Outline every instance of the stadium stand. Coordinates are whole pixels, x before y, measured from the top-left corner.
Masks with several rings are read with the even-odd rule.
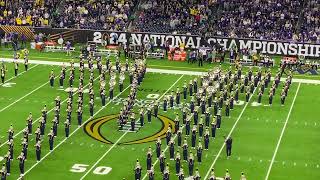
[[[200,34],[205,33],[212,28],[209,24],[213,24],[214,15],[213,12],[217,10],[218,3],[214,1],[198,1],[190,0],[184,1],[176,0],[172,1],[166,0],[149,0],[142,3],[138,15],[138,19],[136,22],[136,30],[141,31],[155,32],[166,33],[173,33],[171,32],[183,33]]]
[[[42,26],[48,26],[53,15],[59,3],[59,0],[9,0],[11,1],[5,0],[0,0],[0,25],[6,25],[29,26],[33,26],[37,27]]]
[[[121,1],[113,0],[109,1],[97,0],[93,1],[93,0],[88,1],[84,0],[76,1],[78,0],[66,0],[62,8],[62,12],[55,18],[55,27],[64,28],[66,27],[71,28],[92,29],[111,30],[125,30],[126,25],[127,26],[134,8],[137,3],[137,0]]]
[[[302,13],[303,22],[301,28],[301,32],[303,32],[299,34],[299,38],[304,41],[315,43],[318,42],[319,44],[320,40],[320,0],[309,0],[311,1],[307,1],[307,3]]]
[[[89,2],[84,0],[65,0],[61,1],[55,0],[28,0],[24,1],[20,0],[0,0],[0,25],[14,25],[45,26],[50,24],[52,27],[63,28],[91,29],[121,31],[130,30],[144,32],[172,33],[200,35],[208,37],[213,36],[265,39],[272,40],[287,40],[295,42],[303,42],[320,43],[320,27],[319,18],[320,0],[277,0],[273,1],[263,0],[172,0],[111,0],[107,1],[99,0],[90,0]]]

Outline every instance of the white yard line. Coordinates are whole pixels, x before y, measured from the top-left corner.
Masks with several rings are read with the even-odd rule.
[[[26,175],[28,173],[39,164],[55,150],[59,147],[68,139],[74,134],[81,128],[82,128],[84,124],[88,121],[92,119],[93,118],[90,118],[86,120],[82,125],[77,127],[69,136],[70,137],[66,138],[63,140],[53,148],[53,150],[49,152],[44,156],[42,157],[40,161],[37,162],[26,171],[25,171],[24,175]],[[112,101],[110,100],[107,104],[99,109],[93,116],[93,117],[95,116],[108,106]],[[118,97],[130,87],[130,85],[127,87],[114,98],[117,98]],[[23,177],[19,177],[18,180],[24,179],[23,178]]]
[[[79,179],[82,180],[91,172],[93,168],[99,164],[102,159],[104,159],[105,156],[118,144],[129,131],[126,131],[110,148],[102,155],[100,159],[98,159],[94,165]],[[174,84],[172,84],[170,88],[163,94],[162,95],[158,100],[158,101],[163,98],[166,94],[167,93],[181,80],[184,75],[181,76],[176,80]]]
[[[170,74],[187,75],[202,76],[206,74],[208,73],[206,72],[189,71],[179,70],[171,70],[161,69],[151,68],[147,68],[147,72],[161,73]],[[66,66],[70,66],[70,64],[66,62],[45,61],[35,60],[29,60],[29,63],[32,64],[51,65],[60,66],[64,65]],[[297,79],[293,78],[292,81],[293,82],[297,83],[316,84],[320,84],[320,80],[302,79]],[[5,62],[13,62],[13,59],[7,58],[0,58]],[[79,67],[79,63],[74,63],[75,68],[76,67]],[[281,81],[285,81],[287,79],[285,78],[281,78]],[[23,63],[23,61],[19,62],[22,63]],[[274,79],[273,77],[272,80]]]
[[[255,88],[253,92],[249,98],[249,100],[245,105],[241,112],[232,128],[229,133],[227,137],[226,138],[226,139],[230,137],[237,125],[243,114],[247,107],[250,103],[250,101],[254,94],[255,94],[256,88]],[[215,164],[223,150],[225,146],[225,142],[224,141],[218,153],[215,157],[214,161],[213,162],[208,170],[204,179],[208,179],[208,178],[210,174],[211,170]]]
[[[23,96],[10,104],[0,110],[0,113],[7,109],[18,102],[32,94],[41,88],[48,84],[49,84],[49,79],[47,82],[41,85],[35,89]],[[53,79],[55,79],[59,76],[57,76]],[[69,70],[70,69],[66,70],[69,71]]]
[[[282,138],[284,134],[286,127],[292,111],[294,104],[300,88],[301,83],[300,82],[297,89],[292,103],[288,114],[284,125],[280,136],[276,147],[271,161],[266,175],[265,180],[268,180],[269,178],[270,173],[278,151],[279,147],[281,143]]]
[[[12,137],[15,138],[23,132],[23,129],[17,133]],[[41,119],[41,115],[40,117],[36,119],[36,120],[31,123],[34,124],[40,120]],[[5,145],[7,144],[8,140],[4,142],[0,145],[0,148]],[[54,107],[47,112],[48,114],[54,110],[55,110],[55,107]],[[61,105],[65,103],[68,99],[67,97],[65,100],[61,102]],[[78,89],[73,95],[74,96],[78,93]],[[100,78],[98,77],[95,79],[93,80],[95,81]],[[85,88],[90,84],[88,84],[83,87],[84,88]]]
[[[4,81],[4,83],[6,83],[13,79],[17,78],[17,77],[22,75],[32,69],[40,65],[38,64],[37,64],[33,66],[28,69],[28,71],[24,71],[20,73],[16,76],[14,76]]]

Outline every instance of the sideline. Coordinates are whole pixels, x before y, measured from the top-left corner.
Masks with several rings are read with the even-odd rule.
[[[175,70],[156,69],[154,68],[147,68],[147,72],[157,73],[172,74],[198,76],[202,76],[208,73],[206,72],[193,71]],[[30,65],[31,64],[50,65],[62,66],[63,65],[70,66],[70,63],[66,62],[62,62],[46,61],[33,60],[29,60]],[[293,78],[292,81],[293,82],[297,83],[312,84],[320,84],[320,80],[302,79],[297,79]],[[14,59],[10,58],[0,58],[5,62],[13,62]],[[76,67],[79,67],[79,63],[74,63],[75,68]],[[287,79],[285,78],[281,78],[281,81],[285,81]],[[23,60],[18,60],[19,63],[23,63]]]

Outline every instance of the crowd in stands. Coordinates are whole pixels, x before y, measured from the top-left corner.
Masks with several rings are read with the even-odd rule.
[[[93,29],[122,31],[126,30],[131,21],[133,23],[130,30],[148,32],[171,33],[184,33],[205,36],[216,36],[278,40],[288,40],[296,42],[305,42],[320,43],[320,0],[61,0],[0,0],[0,25],[19,25],[42,26],[48,25],[61,28],[70,28]]]
[[[210,0],[151,0],[144,2],[138,15],[138,19],[136,22],[137,26],[137,30],[142,31],[157,31],[163,33],[172,33],[170,32],[184,33],[199,34],[204,33],[210,28],[209,23],[213,14],[214,9],[217,4],[216,1]]]
[[[128,24],[134,8],[138,1],[136,0],[111,0],[107,1],[103,0],[66,0],[65,4],[63,8],[63,12],[58,15],[55,19],[55,24],[54,26],[62,28],[69,27],[73,28],[90,29],[117,30],[121,31],[125,29]]]
[[[171,1],[167,0],[147,0],[142,6],[136,25],[138,31],[146,31],[166,33],[170,33],[174,32],[181,33],[188,33],[207,36],[217,36],[277,40],[288,40],[298,42],[307,42],[320,43],[319,9],[320,4],[320,0],[311,0],[307,1],[299,0],[214,0],[190,0],[186,1],[178,0]],[[300,18],[303,13],[303,19]]]
[[[0,0],[0,25],[8,25],[29,26],[33,26],[37,27],[42,26],[48,26],[51,18],[54,13],[55,8],[56,8],[60,0]]]
[[[307,4],[302,13],[303,22],[301,27],[303,34],[302,32],[305,41],[317,42],[320,43],[320,0],[309,0]]]
[[[292,39],[294,30],[297,24],[299,17],[299,9],[301,6],[301,2],[298,0],[275,0],[271,1],[267,0],[227,0],[223,2],[223,7],[224,11],[221,13],[221,17],[218,19],[218,23],[214,32],[214,35],[226,36],[235,37],[246,37],[264,39],[278,39],[283,40]]]

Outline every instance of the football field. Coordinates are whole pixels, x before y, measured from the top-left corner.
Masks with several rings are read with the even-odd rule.
[[[111,180],[134,179],[134,167],[138,158],[143,169],[142,176],[146,180],[146,154],[149,147],[155,150],[155,142],[158,137],[163,138],[162,147],[166,154],[166,161],[170,167],[170,179],[177,179],[175,172],[175,161],[169,160],[169,152],[165,142],[165,134],[169,125],[173,125],[177,112],[181,118],[181,106],[176,105],[164,113],[162,106],[163,98],[178,89],[182,90],[184,83],[199,77],[194,73],[187,71],[176,73],[172,71],[158,70],[148,71],[144,80],[138,90],[134,111],[138,114],[141,108],[153,103],[158,99],[160,103],[160,109],[158,118],[152,116],[152,123],[147,123],[136,132],[126,131],[130,127],[125,127],[124,131],[119,131],[117,120],[119,112],[130,91],[128,75],[124,82],[124,91],[120,92],[117,84],[115,90],[115,96],[113,100],[108,100],[106,106],[101,106],[101,101],[99,97],[99,85],[98,70],[95,71],[95,100],[94,117],[90,119],[88,102],[90,97],[85,93],[84,100],[84,107],[83,122],[82,126],[77,126],[77,115],[74,109],[69,138],[65,138],[63,122],[66,118],[66,103],[69,89],[66,82],[63,88],[59,87],[57,78],[53,88],[49,86],[49,73],[53,70],[58,77],[61,67],[57,65],[31,64],[26,73],[20,65],[18,77],[14,77],[13,63],[5,63],[7,67],[6,82],[0,86],[0,162],[4,163],[3,157],[8,151],[7,141],[8,137],[7,131],[12,123],[14,130],[14,160],[11,166],[11,173],[8,179],[20,179],[18,156],[21,151],[22,130],[26,127],[26,119],[31,111],[33,118],[33,131],[38,127],[42,108],[47,104],[48,114],[46,133],[48,135],[51,125],[51,121],[54,117],[55,97],[60,96],[62,103],[58,135],[55,139],[53,151],[49,151],[48,137],[44,136],[42,144],[41,161],[36,161],[35,146],[35,134],[29,137],[28,159],[25,164],[25,174],[23,179],[32,180],[57,179],[70,180],[83,179],[98,180],[106,179]],[[280,93],[284,82],[281,83],[275,94],[272,106],[268,106],[268,96],[266,92],[263,96],[261,105],[257,103],[257,91],[252,95],[248,103],[245,102],[245,94],[240,93],[240,101],[236,104],[229,117],[222,116],[222,127],[218,129],[216,138],[210,138],[209,150],[202,153],[203,161],[200,165],[197,161],[194,167],[199,169],[201,179],[208,179],[211,169],[215,168],[215,174],[219,177],[223,177],[227,168],[233,179],[239,179],[241,172],[245,172],[248,180],[278,180],[299,179],[318,180],[320,176],[320,123],[319,119],[320,97],[320,85],[319,81],[309,82],[302,79],[293,82],[283,107],[280,103]],[[227,159],[225,149],[224,136],[230,136],[234,139],[231,158]],[[153,160],[155,172],[155,179],[162,179],[158,162],[154,153]],[[89,71],[85,71],[85,90],[89,85]],[[74,87],[78,87],[79,74],[76,69],[76,74]],[[187,162],[182,162],[186,175],[188,168]],[[188,96],[186,100],[182,100],[182,104],[188,103],[192,97]],[[75,101],[77,98],[77,89],[73,89]],[[176,146],[174,150],[182,152],[181,147]],[[196,155],[196,149],[188,149]],[[136,115],[137,122],[140,115]],[[108,84],[105,91],[108,92]],[[187,137],[189,143],[191,138]],[[183,140],[185,135],[183,130]]]

